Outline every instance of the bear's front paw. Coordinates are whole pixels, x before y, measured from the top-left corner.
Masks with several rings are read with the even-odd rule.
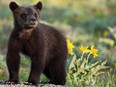
[[[34,84],[30,82],[27,81],[27,82],[22,83],[25,85],[32,85],[30,86],[35,85],[36,87],[40,87],[39,86],[38,84]]]
[[[25,82],[22,84],[27,85],[31,85],[33,84],[29,82]]]
[[[7,80],[9,81],[5,81],[5,84],[10,85],[18,84],[18,81],[11,81]]]

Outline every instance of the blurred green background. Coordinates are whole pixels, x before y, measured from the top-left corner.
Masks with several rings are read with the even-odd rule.
[[[107,60],[107,65],[110,66],[109,71],[112,70],[110,74],[112,74],[113,75],[115,80],[116,80],[116,35],[116,0],[41,0],[43,4],[43,8],[41,12],[41,18],[42,22],[49,24],[56,27],[65,34],[65,36],[69,39],[74,43],[75,47],[74,51],[78,56],[78,46],[82,45],[86,45],[90,46],[91,45],[95,45],[96,49],[97,47],[99,51],[99,55],[96,59],[90,60],[92,61]],[[26,6],[35,4],[39,1],[37,0],[0,0],[0,79],[6,80],[8,78],[8,74],[5,62],[5,58],[7,49],[6,50],[7,46],[8,39],[13,27],[13,19],[12,14],[8,6],[10,2],[11,1],[15,1],[20,5],[26,5]],[[27,79],[29,68],[30,61],[27,57],[26,59],[24,55],[20,55],[22,56],[21,66],[21,72],[20,76],[22,80],[23,80]],[[46,78],[44,77],[41,78],[43,79],[42,81]]]

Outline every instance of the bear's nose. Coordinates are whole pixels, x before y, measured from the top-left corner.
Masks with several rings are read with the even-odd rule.
[[[31,18],[30,21],[31,22],[33,22],[37,20],[35,18]]]

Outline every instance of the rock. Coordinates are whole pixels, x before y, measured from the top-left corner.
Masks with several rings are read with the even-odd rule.
[[[10,85],[4,84],[4,81],[0,80],[0,87],[36,87],[31,85],[18,84],[15,85],[13,84]],[[68,87],[66,86],[59,85],[49,84],[41,84],[37,87]]]

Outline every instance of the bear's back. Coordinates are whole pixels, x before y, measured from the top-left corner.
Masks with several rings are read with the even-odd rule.
[[[52,59],[54,56],[58,56],[61,55],[59,56],[66,55],[67,55],[68,51],[67,48],[66,39],[62,34],[62,33],[57,30],[57,29],[52,26],[46,25],[41,23],[38,25],[38,29],[41,29],[41,31],[43,34],[43,38],[45,42],[45,47],[46,55],[49,61],[51,57]]]

